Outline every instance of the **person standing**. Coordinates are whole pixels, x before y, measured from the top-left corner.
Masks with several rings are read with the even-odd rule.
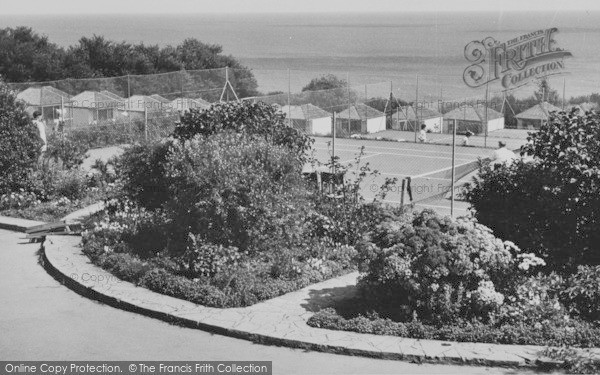
[[[473,134],[472,132],[468,131],[465,134],[465,136],[462,141],[462,146],[469,146],[469,142],[470,138]]]
[[[43,121],[42,122],[41,113],[38,111],[34,111],[33,114],[33,121],[34,125],[36,125],[38,130],[40,139],[42,140],[43,144],[41,148],[41,152],[39,160],[41,162],[43,159],[44,155],[47,150],[47,142],[45,125]]]
[[[426,126],[425,124],[421,124],[420,129],[421,129],[420,132],[418,139],[421,143],[423,143],[427,141],[427,135]]]
[[[499,148],[493,152],[492,161],[494,165],[500,165],[505,163],[509,164],[516,159],[516,155],[512,151],[507,149],[505,141],[498,141]]]

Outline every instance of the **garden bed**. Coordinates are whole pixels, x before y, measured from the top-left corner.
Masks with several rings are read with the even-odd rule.
[[[283,116],[267,104],[229,103],[212,106],[210,111],[193,110],[185,114],[170,138],[159,142],[140,144],[129,147],[117,162],[119,191],[106,206],[106,210],[83,235],[83,251],[94,263],[121,278],[152,290],[207,306],[222,307],[248,306],[354,270],[355,244],[364,229],[373,223],[372,218],[385,211],[377,205],[364,205],[358,195],[359,180],[343,187],[339,199],[330,197],[302,177],[302,167],[308,162],[311,138],[285,125]],[[368,175],[368,168],[360,168],[359,172],[363,178]]]
[[[549,269],[543,260],[530,253],[525,253],[513,243],[495,238],[490,230],[471,219],[462,218],[457,220],[437,216],[433,211],[416,212],[410,220],[382,220],[357,246],[359,268],[362,272],[358,282],[358,296],[316,313],[307,323],[313,327],[411,338],[504,344],[567,346],[588,348],[600,346],[599,311],[598,307],[600,266],[580,266],[574,273],[558,274]]]
[[[561,347],[566,346],[588,348],[600,346],[600,329],[596,324],[575,319],[569,326],[558,327],[548,322],[537,326],[528,324],[502,325],[497,326],[486,324],[476,321],[467,321],[460,323],[448,323],[436,325],[423,323],[419,320],[400,322],[387,318],[383,318],[372,312],[372,306],[365,306],[361,300],[348,301],[358,306],[363,305],[364,309],[362,313],[348,316],[347,311],[340,309],[340,313],[334,308],[329,308],[319,311],[307,321],[311,327],[380,335],[386,335],[410,338],[465,342],[474,342],[500,344],[551,346]]]
[[[53,200],[42,202],[37,200],[20,207],[14,205],[6,207],[0,211],[0,215],[5,216],[45,222],[48,223],[58,221],[73,212],[91,205],[106,198],[106,193],[104,190],[96,189],[88,192],[83,198],[74,200],[64,197],[60,197]],[[7,199],[11,199],[23,201],[23,196],[27,193],[21,192],[16,193],[12,193],[15,198],[10,198],[10,194]]]

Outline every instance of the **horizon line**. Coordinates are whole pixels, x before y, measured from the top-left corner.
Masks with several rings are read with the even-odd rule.
[[[246,15],[250,14],[257,15],[261,14],[278,15],[309,14],[391,14],[414,13],[496,13],[500,12],[509,13],[522,13],[534,11],[531,9],[477,9],[473,10],[467,9],[444,9],[440,10],[420,9],[408,9],[404,10],[381,11],[377,10],[373,11],[356,10],[334,11],[327,10],[315,11],[247,11],[236,12],[214,11],[203,11],[159,12],[113,12],[109,11],[97,12],[62,12],[50,13],[46,12],[42,13],[4,13],[0,16],[70,16],[74,15],[79,16],[84,15],[88,16],[103,15],[119,16],[138,15],[142,16],[167,15]],[[600,12],[600,7],[597,9],[535,9],[536,13],[579,13]]]

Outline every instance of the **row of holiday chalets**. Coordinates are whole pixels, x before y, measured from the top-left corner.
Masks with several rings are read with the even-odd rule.
[[[376,133],[387,130],[411,131],[424,129],[428,132],[441,133],[451,133],[455,126],[458,133],[470,132],[476,134],[504,129],[505,125],[504,114],[481,103],[460,105],[443,114],[427,106],[398,106],[392,111],[392,105],[381,111],[363,103],[354,103],[334,114],[309,103],[300,105],[283,105],[278,107],[292,126],[309,134],[318,135],[330,135],[334,129],[331,121],[335,118],[336,130],[344,135]],[[201,98],[193,98],[179,97],[171,100],[157,94],[151,95],[135,95],[125,98],[107,90],[97,91],[84,91],[73,96],[52,86],[28,87],[16,95],[24,103],[28,112],[40,111],[47,125],[62,123],[71,128],[96,125],[107,122],[122,123],[147,120],[149,116],[161,113],[176,115],[192,109],[210,109],[211,103]],[[516,115],[518,129],[536,129],[549,118],[550,113],[562,109],[546,102],[542,102]],[[590,105],[582,106],[582,111],[588,111]]]

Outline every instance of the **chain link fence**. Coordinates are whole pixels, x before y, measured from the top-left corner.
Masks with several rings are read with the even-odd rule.
[[[371,77],[338,72],[331,73],[345,81],[346,86],[320,90],[299,90],[298,83],[302,77],[320,78],[328,75],[316,72],[294,71],[269,71],[272,81],[281,82],[276,87],[281,89],[262,96],[248,96],[258,84],[248,70],[223,68],[147,75],[131,75],[111,78],[67,79],[58,81],[17,83],[10,84],[24,102],[29,112],[41,111],[49,131],[63,131],[89,134],[90,138],[97,138],[98,144],[106,144],[158,138],[169,134],[182,112],[194,108],[207,108],[213,103],[232,100],[259,101],[278,106],[291,126],[313,136],[348,138],[373,138],[432,143],[450,143],[454,127],[459,135],[471,134],[473,145],[484,146],[494,145],[495,138],[525,139],[528,130],[534,129],[546,120],[552,110],[567,109],[571,106],[564,98],[565,87],[569,85],[568,78],[553,78],[554,93],[538,100],[524,100],[536,90],[535,82],[509,92],[489,88],[467,89],[460,77],[437,75],[415,75],[414,79],[403,78],[372,82],[382,78],[376,74]],[[590,100],[580,97],[577,104],[584,111],[596,107],[591,94]]]

